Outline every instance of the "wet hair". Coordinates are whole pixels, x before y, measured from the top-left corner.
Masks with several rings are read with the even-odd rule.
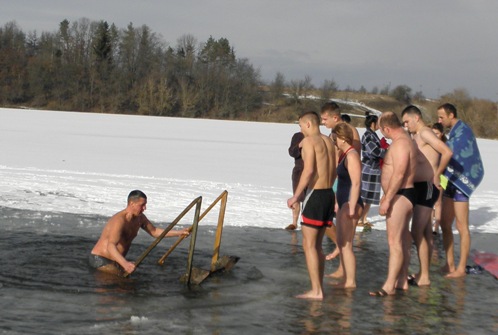
[[[313,124],[317,126],[321,125],[320,124],[320,118],[316,112],[312,111],[307,111],[300,115],[299,120],[303,119],[308,120]]]
[[[422,114],[419,108],[413,105],[408,105],[410,106],[405,107],[402,112],[401,114],[402,118],[405,114],[409,114],[413,115],[413,114],[417,115],[421,118],[422,118]]]
[[[446,136],[444,132],[444,128],[442,124],[440,123],[434,123],[431,128],[439,131],[442,135],[441,140],[444,142],[448,141],[447,140]]]
[[[443,109],[445,112],[448,117],[451,114],[453,114],[456,119],[457,117],[457,110],[455,106],[449,103],[446,103],[441,105],[436,109],[438,110]]]
[[[342,139],[346,141],[348,144],[352,145],[353,141],[353,132],[351,128],[352,127],[345,123],[339,123],[333,128],[333,132],[337,137]]]
[[[127,199],[128,203],[137,201],[138,200],[142,198],[143,199],[147,199],[147,196],[142,191],[138,190],[134,190],[130,192]]]
[[[352,121],[350,116],[347,114],[341,114],[341,117],[342,121],[346,122],[347,123],[351,123],[351,121]]]
[[[379,122],[380,127],[389,127],[394,129],[403,127],[402,126],[402,124],[400,120],[397,115],[393,112],[387,111],[389,112],[384,112],[381,116]]]
[[[372,124],[378,122],[378,116],[372,114],[368,114],[365,119],[365,124],[366,128],[370,129]]]
[[[321,114],[328,113],[326,114],[332,115],[336,115],[340,116],[340,108],[338,104],[335,102],[331,101],[324,104],[321,109]]]

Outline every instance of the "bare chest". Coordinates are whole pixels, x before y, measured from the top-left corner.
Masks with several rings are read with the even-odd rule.
[[[130,241],[134,239],[137,235],[140,228],[140,223],[138,220],[134,219],[135,220],[130,221],[123,230],[122,233],[122,240],[126,241]]]

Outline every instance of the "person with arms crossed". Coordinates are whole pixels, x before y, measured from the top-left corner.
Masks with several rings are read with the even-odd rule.
[[[419,274],[409,276],[408,280],[409,284],[416,286],[426,286],[430,285],[429,267],[433,248],[432,223],[432,214],[434,205],[439,197],[440,191],[440,178],[452,156],[452,152],[447,145],[437,138],[433,131],[424,123],[420,109],[413,105],[408,105],[402,112],[402,117],[403,125],[407,128],[418,148],[418,153],[417,166],[414,181],[414,186],[417,192],[417,199],[413,214],[411,229],[412,238],[416,244],[420,267]]]
[[[114,215],[109,219],[103,230],[99,239],[91,252],[89,259],[90,266],[100,271],[110,273],[116,275],[130,274],[134,272],[136,268],[135,264],[127,260],[125,257],[131,246],[132,242],[137,235],[140,228],[144,230],[150,235],[156,238],[160,236],[164,230],[160,228],[156,228],[147,218],[143,213],[146,210],[147,198],[143,191],[135,190],[129,193],[127,203],[127,207]],[[189,235],[188,227],[181,230],[169,231],[166,236],[171,237],[176,236]]]
[[[306,112],[299,119],[300,128],[305,137],[302,142],[302,155],[304,163],[304,168],[299,183],[293,196],[287,200],[288,207],[292,209],[298,204],[299,194],[307,189],[302,212],[302,224],[303,245],[308,271],[311,283],[311,290],[303,294],[297,296],[297,298],[322,300],[324,296],[323,289],[324,265],[325,259],[322,248],[322,243],[326,227],[331,226],[335,204],[334,194],[331,188],[336,175],[335,152],[334,146],[330,138],[320,133],[319,126],[321,121],[315,112]]]
[[[443,193],[441,224],[443,243],[446,255],[446,264],[442,270],[448,273],[446,278],[457,278],[465,276],[466,264],[470,251],[471,241],[469,227],[469,198],[483,179],[484,173],[484,168],[475,137],[470,127],[457,117],[457,108],[448,102],[438,107],[437,112],[439,122],[446,128],[450,129],[448,136],[447,144],[454,153],[443,175],[448,179],[448,183]],[[455,267],[454,254],[454,244],[452,228],[454,219],[456,222],[456,227],[460,236],[460,259],[457,267]]]
[[[360,225],[370,225],[367,218],[371,205],[378,205],[380,201],[381,189],[380,179],[381,173],[381,166],[382,160],[386,153],[388,145],[384,137],[380,140],[376,132],[378,129],[378,116],[370,114],[366,116],[365,121],[366,130],[361,139],[362,151],[361,149],[362,159],[362,170],[361,191],[361,195],[364,206],[359,222]]]
[[[382,297],[395,294],[395,289],[408,289],[407,277],[411,240],[409,229],[409,222],[412,216],[416,196],[414,186],[414,179],[417,155],[417,149],[413,141],[403,128],[399,118],[392,112],[386,112],[381,115],[379,122],[380,128],[383,135],[392,142],[385,156],[381,176],[381,183],[384,194],[380,201],[379,214],[386,217],[386,228],[389,250],[388,271],[387,278],[381,289],[370,293],[371,296],[378,296]]]

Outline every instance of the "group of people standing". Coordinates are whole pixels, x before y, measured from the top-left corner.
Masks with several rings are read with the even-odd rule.
[[[429,267],[433,244],[433,210],[442,193],[441,176],[445,175],[447,183],[442,202],[441,226],[447,263],[444,268],[449,278],[463,276],[470,247],[470,236],[468,226],[468,200],[479,181],[472,185],[470,190],[460,186],[458,180],[465,175],[465,171],[454,172],[454,167],[461,157],[451,149],[461,150],[459,146],[451,142],[452,132],[446,145],[431,128],[424,123],[420,109],[413,105],[407,106],[401,113],[402,120],[394,112],[384,112],[381,116],[367,115],[365,121],[366,130],[361,139],[356,128],[341,118],[339,107],[335,102],[328,102],[321,108],[321,118],[314,112],[305,112],[299,119],[300,133],[293,135],[289,152],[296,162],[293,172],[293,183],[294,195],[286,202],[293,212],[293,223],[286,229],[295,229],[301,211],[303,247],[311,283],[311,290],[296,297],[310,299],[323,299],[323,285],[325,256],[321,247],[325,233],[337,243],[335,255],[328,255],[327,259],[340,255],[339,269],[329,276],[342,279],[337,287],[356,288],[356,260],[353,251],[353,240],[358,222],[367,224],[367,215],[371,205],[379,205],[379,214],[386,217],[386,228],[389,251],[388,272],[386,280],[379,290],[369,293],[373,296],[386,296],[395,294],[396,289],[407,290],[409,285],[430,285]],[[443,104],[437,110],[439,123],[445,128],[464,127],[476,159],[480,160],[475,138],[469,127],[457,118],[456,108],[450,104]],[[454,265],[452,224],[455,218],[461,238],[461,252],[458,267]],[[417,274],[409,275],[408,270],[412,240],[416,246],[420,268]],[[332,130],[330,137],[320,133],[320,123]],[[384,138],[380,139],[376,133],[379,129]],[[337,222],[333,226],[334,215]],[[386,137],[391,143],[387,144]]]

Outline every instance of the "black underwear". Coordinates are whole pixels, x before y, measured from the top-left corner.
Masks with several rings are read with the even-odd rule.
[[[397,195],[401,195],[405,197],[411,202],[413,207],[415,207],[416,201],[416,192],[415,188],[406,188],[398,190]]]
[[[97,269],[103,266],[110,264],[115,264],[115,265],[117,264],[113,261],[104,257],[98,255],[90,254],[89,257],[89,265],[94,268]]]
[[[416,204],[422,206],[432,208],[437,201],[439,197],[440,192],[435,185],[431,182],[415,182],[414,187],[416,191],[417,196],[416,200]]]

